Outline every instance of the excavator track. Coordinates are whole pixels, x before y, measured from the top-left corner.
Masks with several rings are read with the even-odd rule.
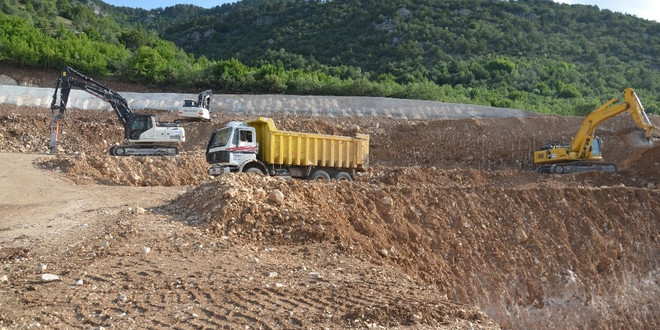
[[[609,173],[613,173],[618,171],[618,167],[613,163],[593,162],[581,161],[576,162],[571,162],[555,164],[544,165],[536,168],[537,173],[558,174],[565,174],[585,172],[589,171],[593,171]]]
[[[115,156],[176,156],[179,152],[178,147],[150,145],[146,146],[126,145],[120,145],[111,147],[109,151],[110,155]]]

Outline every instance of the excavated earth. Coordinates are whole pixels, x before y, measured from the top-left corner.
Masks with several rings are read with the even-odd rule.
[[[634,148],[624,138],[635,124],[624,115],[607,122],[598,131],[605,145],[604,158],[619,165],[617,174],[587,173],[558,176],[534,173],[531,152],[550,141],[570,141],[582,118],[544,116],[521,118],[442,120],[408,120],[359,117],[274,116],[279,129],[342,135],[370,134],[371,168],[351,182],[316,182],[241,174],[207,177],[204,150],[211,131],[231,120],[247,120],[216,113],[210,123],[183,123],[188,139],[178,157],[110,157],[107,150],[122,139],[122,130],[112,112],[70,111],[62,124],[59,155],[48,154],[49,109],[0,105],[0,160],[3,164],[0,210],[0,328],[303,328],[590,329],[656,329],[660,327],[660,147]],[[175,119],[171,113],[156,113],[164,121]],[[57,275],[59,280],[49,281],[43,274]]]

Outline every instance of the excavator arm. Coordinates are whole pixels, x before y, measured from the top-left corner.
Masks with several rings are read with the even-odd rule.
[[[197,103],[199,107],[209,110],[211,97],[212,93],[212,90],[206,90],[198,94],[198,103]]]
[[[589,151],[594,140],[594,133],[596,129],[602,122],[623,112],[626,110],[636,123],[639,128],[644,131],[644,135],[646,139],[650,139],[653,126],[648,117],[641,102],[635,92],[632,88],[627,88],[622,92],[623,102],[614,104],[621,99],[621,96],[615,97],[597,109],[593,111],[583,120],[582,124],[576,134],[569,150],[571,152],[577,153],[579,158],[584,159]]]

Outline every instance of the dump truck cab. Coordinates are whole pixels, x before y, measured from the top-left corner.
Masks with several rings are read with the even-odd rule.
[[[228,123],[225,127],[214,131],[207,146],[206,157],[208,163],[212,165],[209,169],[209,174],[214,175],[230,172],[242,172],[247,164],[257,165],[265,170],[265,166],[262,166],[257,159],[258,145],[256,138],[255,128],[246,125],[246,123],[233,121]]]

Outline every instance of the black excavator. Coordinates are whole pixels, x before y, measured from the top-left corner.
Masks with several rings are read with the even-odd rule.
[[[164,156],[178,155],[178,145],[185,141],[185,129],[174,123],[158,123],[153,114],[137,114],[132,111],[125,98],[113,90],[69,67],[64,67],[60,72],[51,105],[50,142],[50,153],[56,153],[58,149],[57,143],[59,131],[59,125],[65,115],[70,94],[72,88],[78,88],[107,102],[111,105],[124,129],[124,144],[111,147],[109,151],[112,156],[149,156],[153,155]]]

